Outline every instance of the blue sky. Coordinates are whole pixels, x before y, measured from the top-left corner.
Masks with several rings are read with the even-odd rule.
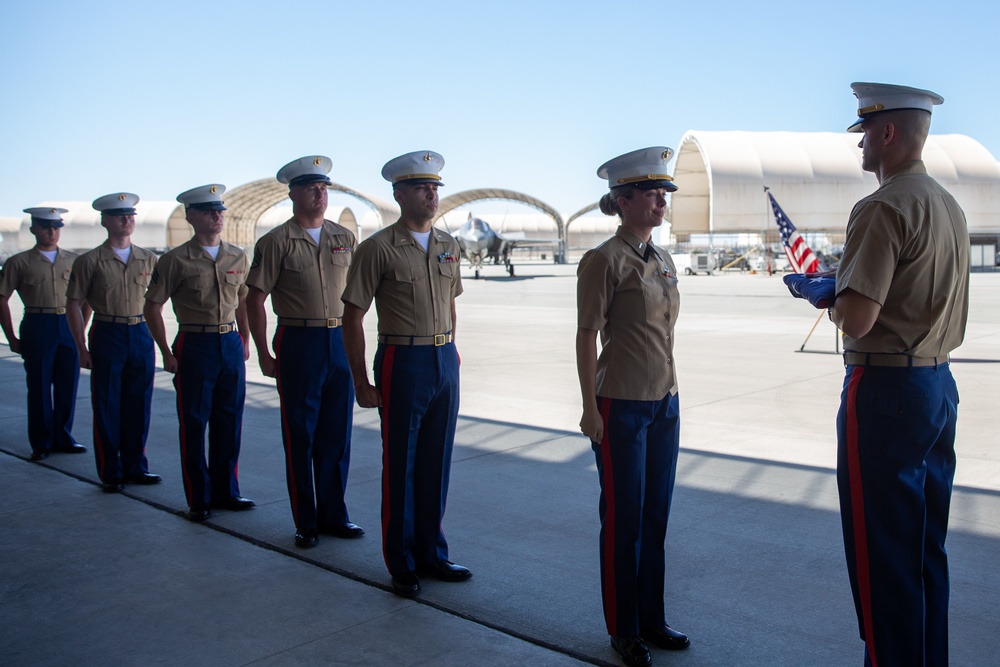
[[[334,181],[388,199],[390,190],[378,173],[385,161],[404,152],[431,148],[446,156],[444,195],[475,187],[501,187],[533,194],[568,216],[606,191],[594,171],[604,160],[635,148],[661,144],[676,147],[685,130],[842,131],[857,110],[848,84],[857,80],[899,83],[932,89],[947,100],[935,113],[932,132],[968,134],[1000,158],[1000,87],[997,83],[999,4],[982,2],[702,2],[698,3],[524,2],[328,2],[310,3],[216,2],[55,2],[36,0],[0,4],[0,215],[20,215],[21,209],[43,200],[89,200],[116,190],[134,191],[147,200],[171,199],[190,187],[217,181],[232,187],[272,175],[289,160],[313,153],[332,157]]]

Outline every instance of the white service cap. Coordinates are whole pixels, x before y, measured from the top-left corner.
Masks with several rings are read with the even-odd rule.
[[[667,164],[675,152],[670,148],[663,146],[655,146],[629,152],[605,162],[597,171],[598,177],[608,180],[609,189],[622,185],[633,184],[643,190],[663,188],[670,192],[677,191],[677,186],[672,182],[673,178],[667,174]]]
[[[439,154],[433,151],[424,150],[408,153],[395,158],[386,163],[381,172],[384,179],[394,184],[405,182],[414,184],[421,183],[434,183],[440,185],[444,185],[439,174],[445,163],[444,158]]]
[[[847,129],[848,132],[861,132],[861,124],[867,117],[882,111],[909,109],[923,110],[932,113],[932,107],[943,103],[943,97],[931,91],[927,90],[898,85],[861,82],[851,83],[851,87],[858,100],[858,120]]]

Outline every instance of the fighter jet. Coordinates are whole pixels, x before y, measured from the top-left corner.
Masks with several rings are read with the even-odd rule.
[[[490,225],[483,220],[475,217],[470,213],[468,219],[454,235],[460,246],[462,254],[469,262],[475,278],[479,279],[483,264],[492,258],[494,266],[503,262],[510,277],[515,276],[514,266],[511,260],[511,252],[518,247],[548,247],[559,248],[559,239],[535,239],[525,238],[523,232],[507,233],[503,234],[492,229]]]

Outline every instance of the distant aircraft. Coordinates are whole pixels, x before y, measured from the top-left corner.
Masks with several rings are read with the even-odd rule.
[[[490,225],[483,220],[475,217],[470,213],[467,221],[454,235],[460,246],[462,254],[470,263],[476,279],[480,278],[480,269],[491,258],[494,265],[503,263],[509,275],[514,277],[514,267],[509,256],[516,247],[549,247],[558,248],[560,243],[559,239],[535,239],[525,238],[523,232],[509,233],[503,234],[492,229]]]

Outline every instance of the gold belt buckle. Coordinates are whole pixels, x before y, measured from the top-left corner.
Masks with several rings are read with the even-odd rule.
[[[218,326],[218,334],[225,334],[229,333],[233,330],[233,326],[230,324],[222,324]]]
[[[338,323],[337,318],[327,318],[326,322],[326,326],[328,329],[332,328],[336,328],[339,326]]]
[[[66,308],[64,307],[56,307],[55,310],[55,314],[65,314],[66,312]]]
[[[442,346],[447,344],[447,334],[437,334],[433,336],[434,342],[434,346]]]

